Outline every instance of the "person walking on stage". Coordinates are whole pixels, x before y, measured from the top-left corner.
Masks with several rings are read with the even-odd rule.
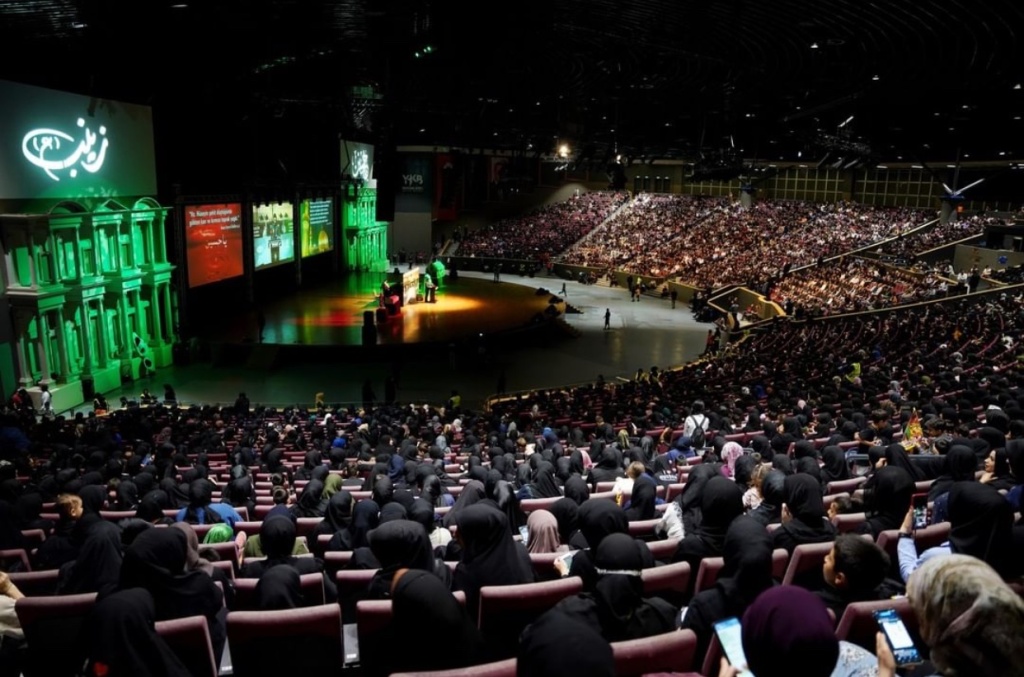
[[[604,329],[608,331],[611,327],[610,325],[611,315],[610,308],[606,308],[604,316]]]

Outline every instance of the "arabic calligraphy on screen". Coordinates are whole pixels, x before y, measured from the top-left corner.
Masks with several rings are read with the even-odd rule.
[[[48,199],[153,195],[157,192],[151,109],[146,106],[84,96],[5,81],[0,83],[0,152],[0,199]]]
[[[186,235],[188,278],[190,288],[243,275],[242,239],[241,226],[242,205],[238,203],[208,205],[187,205],[183,207]]]

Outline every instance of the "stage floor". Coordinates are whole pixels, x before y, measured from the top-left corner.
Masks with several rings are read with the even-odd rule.
[[[389,316],[387,322],[376,324],[379,344],[388,345],[458,341],[481,333],[490,334],[526,326],[534,316],[547,308],[550,294],[536,295],[536,289],[548,283],[538,280],[536,285],[529,287],[529,281],[516,284],[500,283],[462,275],[454,284],[446,280],[436,294],[436,303],[412,303],[403,307],[399,315]],[[262,309],[266,321],[262,343],[284,345],[362,345],[363,315],[365,311],[377,311],[378,303],[372,292],[379,289],[382,273],[351,274],[331,285],[300,291],[286,299],[266,304]],[[254,312],[226,318],[220,326],[206,326],[203,338],[222,343],[256,342],[259,326]]]
[[[705,336],[711,325],[695,321],[686,303],[673,309],[668,299],[644,297],[640,303],[630,302],[627,290],[568,282],[566,299],[583,313],[564,315],[564,321],[579,333],[575,338],[555,332],[516,335],[516,339],[481,350],[471,341],[459,341],[457,336],[520,327],[548,303],[549,295],[535,296],[538,286],[559,292],[563,281],[557,278],[505,276],[495,285],[488,274],[460,272],[457,284],[439,294],[437,305],[420,304],[406,308],[399,335],[422,341],[444,341],[440,345],[417,351],[392,350],[386,358],[352,347],[338,360],[319,360],[332,345],[360,345],[363,310],[375,307],[371,292],[379,285],[380,275],[341,281],[329,288],[303,292],[278,303],[266,304],[265,340],[269,343],[255,352],[269,352],[274,365],[199,363],[162,369],[148,382],[136,382],[107,395],[112,402],[122,395],[134,399],[144,386],[158,393],[162,383],[173,383],[182,402],[231,403],[241,390],[254,402],[283,406],[297,402],[311,403],[316,392],[323,392],[330,402],[360,402],[362,384],[368,380],[379,396],[383,396],[384,378],[390,374],[399,377],[398,401],[443,403],[453,389],[458,390],[467,406],[477,407],[494,392],[502,376],[508,392],[594,381],[600,373],[608,380],[632,376],[638,368],[672,368],[696,358],[704,348]],[[249,354],[254,351],[235,349],[241,343],[253,343],[257,332],[254,313],[211,325],[213,318],[204,318],[204,324],[226,351]],[[306,358],[294,346],[312,343]],[[606,308],[611,312],[610,330],[603,329]]]

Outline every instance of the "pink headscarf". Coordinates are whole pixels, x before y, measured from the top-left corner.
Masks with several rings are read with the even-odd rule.
[[[736,442],[727,442],[722,449],[722,461],[724,464],[722,468],[723,475],[730,478],[734,478],[734,468],[736,460],[741,457],[744,453],[743,447]]]

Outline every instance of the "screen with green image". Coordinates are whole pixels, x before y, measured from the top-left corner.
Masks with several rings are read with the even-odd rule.
[[[301,254],[303,258],[331,251],[334,245],[333,228],[333,199],[319,199],[313,200],[307,199],[300,202],[300,230]]]

